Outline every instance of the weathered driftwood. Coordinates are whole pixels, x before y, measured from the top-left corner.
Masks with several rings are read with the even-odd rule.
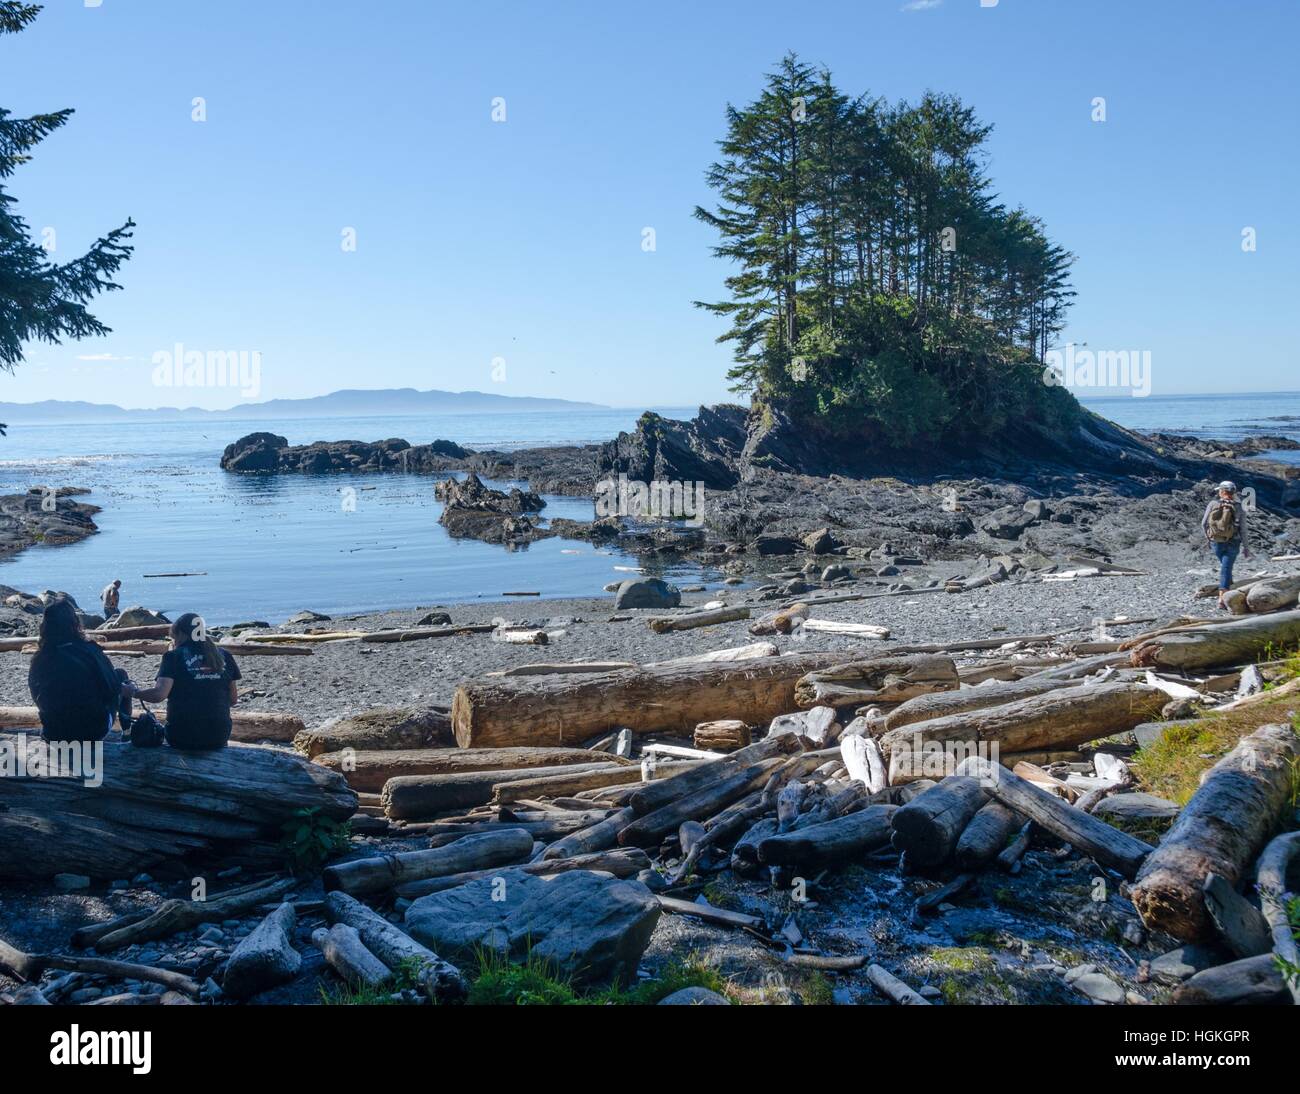
[[[1237,959],[1271,952],[1272,941],[1268,925],[1260,910],[1252,904],[1225,879],[1211,872],[1206,878],[1203,888],[1206,910],[1219,936]]]
[[[959,682],[956,668],[950,656],[915,654],[901,657],[889,656],[857,661],[811,672],[796,683],[794,696],[800,707],[807,708],[820,705],[840,707],[872,703],[900,703],[931,692],[955,689]]]
[[[988,794],[976,778],[949,776],[897,810],[892,817],[892,847],[907,856],[909,864],[920,867],[935,866],[947,860],[953,853],[963,831],[988,800]]]
[[[847,864],[864,854],[888,843],[891,835],[891,819],[898,809],[891,805],[871,805],[861,810],[826,822],[771,835],[757,842],[757,859],[763,865],[786,865],[812,868]]]
[[[619,832],[635,819],[636,814],[629,806],[619,810],[603,820],[560,839],[549,845],[542,854],[543,860],[585,855],[604,851],[616,846]]]
[[[657,899],[665,912],[699,918],[717,925],[762,930],[767,926],[761,917],[662,895]]]
[[[338,719],[318,728],[302,731],[293,738],[294,749],[310,757],[351,748],[359,752],[370,750],[407,750],[455,746],[455,739],[452,732],[449,712],[445,708],[433,707],[419,708],[402,707],[375,709]]]
[[[531,855],[534,841],[532,835],[523,829],[504,826],[500,832],[470,834],[442,847],[366,858],[330,865],[323,871],[322,880],[327,891],[340,891],[353,895],[382,892],[404,882],[523,862]]]
[[[517,813],[504,811],[499,819],[421,823],[401,827],[397,830],[403,834],[429,836],[428,846],[433,848],[446,846],[467,835],[501,831],[507,828],[517,828],[526,831],[538,842],[548,842],[581,831],[607,817],[607,810],[588,810],[574,811],[560,810],[542,814],[533,810]]]
[[[1243,959],[1206,969],[1196,973],[1174,991],[1170,999],[1170,1003],[1184,1005],[1263,1005],[1281,1003],[1289,1000],[1288,989],[1272,953]]]
[[[795,709],[794,683],[808,672],[847,660],[848,654],[818,653],[760,658],[733,663],[697,663],[657,668],[639,668],[598,675],[479,678],[460,685],[452,702],[452,719],[458,743],[463,747],[578,744],[618,726],[636,733],[667,732],[687,736],[700,722],[731,716],[752,725],[767,724],[777,715]]]
[[[955,745],[969,750],[996,742],[1000,754],[1070,746],[1124,732],[1157,716],[1166,699],[1162,692],[1143,683],[1095,683],[1069,687],[991,707],[953,714],[888,730],[879,741],[891,760],[891,784],[934,774],[932,766],[948,762],[945,751]]]
[[[749,726],[739,719],[722,719],[699,723],[693,731],[693,745],[698,749],[730,753],[747,746],[751,743],[751,734]]]
[[[301,968],[301,956],[293,946],[293,932],[297,921],[293,902],[284,902],[264,918],[253,931],[240,941],[228,960],[222,986],[223,992],[232,998],[247,999],[269,988],[293,979]]]
[[[336,923],[330,929],[318,928],[312,932],[312,942],[322,953],[326,961],[350,987],[378,989],[392,982],[393,974],[362,942],[356,929],[344,923]]]
[[[431,999],[437,1002],[457,1002],[465,996],[468,986],[463,974],[454,966],[370,909],[346,893],[337,891],[326,894],[325,911],[331,923],[342,923],[355,929],[365,947],[392,970],[416,968],[418,979]]]
[[[1300,610],[1271,614],[1253,615],[1223,623],[1166,633],[1142,643],[1132,650],[1129,661],[1134,665],[1193,671],[1256,660],[1270,649],[1293,648],[1300,640]]]
[[[237,745],[210,752],[183,752],[167,747],[144,749],[121,743],[103,743],[96,786],[90,772],[74,778],[21,775],[0,778],[0,878],[48,878],[65,871],[97,878],[123,878],[164,865],[192,870],[199,861],[220,857],[225,865],[279,866],[283,859],[283,827],[301,809],[316,809],[322,817],[343,821],[355,813],[357,797],[340,776],[283,751]],[[60,755],[31,734],[0,736],[0,771],[10,762],[25,765],[8,770],[29,771],[36,760]]]
[[[1008,844],[1004,850],[997,855],[996,862],[999,869],[1008,872],[1012,871],[1028,849],[1032,840],[1035,824],[1031,821],[1027,821],[1020,829]]]
[[[1291,890],[1287,883],[1300,859],[1300,832],[1291,832],[1276,837],[1269,843],[1260,857],[1257,869],[1257,888],[1260,894],[1263,917],[1270,932],[1273,952],[1278,961],[1289,968],[1287,983],[1294,1003],[1300,1003],[1300,951],[1295,934],[1295,928],[1288,915],[1286,896]]]
[[[611,772],[621,775],[630,772],[632,778],[639,778],[639,771],[604,755],[599,762],[527,769],[463,772],[445,774],[400,776],[387,781],[380,795],[387,817],[396,820],[417,820],[451,810],[469,808],[491,802],[497,786],[522,779],[535,779],[548,776]]]
[[[1300,575],[1292,574],[1263,580],[1251,585],[1246,592],[1246,606],[1250,612],[1269,612],[1294,606],[1300,596]]]
[[[280,712],[261,712],[244,710],[237,707],[231,710],[232,726],[232,740],[262,740],[289,741],[304,728],[301,718],[297,715]],[[33,706],[0,706],[0,728],[36,728],[40,725],[38,709]]]
[[[279,903],[296,883],[291,879],[278,879],[259,885],[243,887],[233,892],[214,895],[205,900],[169,900],[141,919],[129,918],[116,921],[116,927],[93,941],[96,950],[103,952],[164,937],[187,930],[206,922],[217,922],[230,918],[236,918],[264,904]]]
[[[141,964],[85,956],[25,953],[0,939],[0,967],[8,970],[18,978],[29,981],[38,980],[46,969],[160,983],[171,989],[198,998],[202,985],[182,973]]]
[[[1204,882],[1211,871],[1237,886],[1289,805],[1295,766],[1300,757],[1300,740],[1287,725],[1264,726],[1244,738],[1209,770],[1199,788],[1142,869],[1131,895],[1146,926],[1188,941],[1210,937],[1214,929],[1204,903]]]
[[[520,748],[465,749],[447,748],[360,751],[348,749],[315,755],[312,761],[344,775],[349,785],[359,791],[380,792],[388,779],[411,775],[427,775],[526,769],[608,761],[614,762],[614,757],[577,748]]]
[[[1061,687],[1060,682],[1038,678],[1029,678],[988,683],[973,687],[933,692],[917,696],[888,711],[884,717],[884,729],[890,730],[918,722],[982,709],[1042,694]]]
[[[750,618],[750,608],[741,606],[735,606],[702,611],[686,612],[678,615],[653,617],[648,620],[648,626],[654,633],[665,633],[686,630]]]
[[[800,625],[800,630],[812,634],[824,634],[839,635],[874,640],[883,640],[889,638],[891,631],[886,627],[878,625],[831,620],[808,618]]]
[[[492,803],[507,804],[528,799],[560,797],[591,789],[642,783],[642,768],[634,766],[591,768],[582,771],[510,780],[493,786]],[[673,764],[655,768],[655,772],[670,772],[683,765]]]
[[[388,643],[413,641],[444,637],[492,632],[497,629],[496,624],[469,624],[454,626],[420,627],[371,632],[362,636],[362,641],[369,643]]]
[[[807,620],[809,613],[809,606],[801,601],[761,617],[750,625],[749,632],[756,636],[792,633],[796,628]]]
[[[600,673],[635,667],[635,662],[618,661],[598,662],[534,663],[513,666],[484,675],[498,675],[507,676],[526,675],[571,674]]]
[[[989,864],[1008,848],[1010,842],[1022,826],[1022,821],[1018,814],[998,801],[988,801],[976,814],[960,835],[954,851],[955,862],[962,870],[974,870],[982,868]]]
[[[618,833],[618,844],[626,846],[652,846],[679,828],[684,821],[709,817],[739,799],[764,782],[783,761],[774,757],[748,766],[726,765],[721,760],[707,766],[717,766],[720,770],[712,782],[667,804],[659,809],[639,817]]]
[[[874,988],[891,1001],[903,1005],[932,1005],[927,1000],[909,987],[902,981],[879,965],[873,964],[868,966],[867,973],[868,979]]]
[[[840,742],[841,756],[850,779],[861,781],[870,793],[878,793],[888,785],[887,765],[879,745],[873,738],[853,734],[843,736]]]
[[[682,773],[641,786],[631,794],[629,803],[639,816],[648,814],[681,797],[714,783],[725,773],[734,771],[763,760],[800,751],[801,747],[798,737],[786,734],[767,738],[728,755],[722,759],[704,764]]]
[[[638,847],[556,858],[543,858],[518,867],[524,874],[549,875],[579,869],[605,872],[619,878],[633,877],[652,866],[649,856]],[[413,900],[428,894],[454,888],[483,877],[493,876],[499,872],[498,868],[487,868],[447,876],[404,883],[394,890],[397,897]]]
[[[978,777],[992,797],[1033,821],[1060,839],[1093,856],[1101,865],[1109,867],[1129,878],[1134,877],[1142,862],[1152,850],[1150,846],[1090,815],[1085,814],[1058,798],[979,756],[969,756],[958,767],[958,774]]]
[[[757,658],[774,657],[780,655],[780,650],[772,642],[760,642],[697,653],[661,661],[649,662],[643,665],[644,668],[656,668],[692,664],[745,661]]]

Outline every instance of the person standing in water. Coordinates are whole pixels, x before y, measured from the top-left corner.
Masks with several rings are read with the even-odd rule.
[[[100,595],[105,618],[105,622],[118,614],[121,583],[121,579],[114,579],[109,585],[104,588]]]
[[[1234,564],[1239,554],[1246,559],[1250,558],[1247,536],[1246,512],[1239,499],[1236,484],[1226,479],[1218,485],[1216,497],[1208,503],[1202,521],[1202,530],[1220,566],[1219,579],[1218,608],[1225,608],[1225,596],[1232,586]]]

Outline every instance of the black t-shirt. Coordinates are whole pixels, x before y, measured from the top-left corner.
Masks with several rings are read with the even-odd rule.
[[[113,665],[97,644],[88,640],[76,640],[36,652],[29,668],[29,689],[38,708],[45,737],[49,739],[74,740],[100,740],[108,733],[111,716],[118,706],[121,685]]]
[[[233,657],[226,650],[220,650],[223,661],[222,670],[214,671],[205,665],[203,645],[188,642],[164,654],[157,676],[171,678],[173,684],[167,700],[167,741],[175,747],[200,749],[221,747],[228,740],[231,729],[229,684],[242,676]]]

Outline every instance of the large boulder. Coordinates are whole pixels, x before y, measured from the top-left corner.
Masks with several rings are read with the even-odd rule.
[[[115,617],[105,625],[104,629],[118,629],[130,627],[158,625],[166,624],[171,622],[165,615],[158,613],[139,605],[134,605],[124,609]]]
[[[531,956],[549,963],[557,972],[581,985],[599,985],[616,979],[623,984],[634,983],[637,966],[662,911],[658,899],[640,881],[613,879],[591,871],[571,871],[548,877],[532,875],[515,868],[417,899],[405,912],[405,926],[410,935],[449,960],[472,961],[480,950],[489,950],[515,961]]]
[[[681,602],[681,594],[678,588],[658,578],[638,578],[626,580],[620,584],[616,593],[615,610],[644,608],[659,609],[678,607]]]
[[[225,448],[220,461],[221,469],[238,472],[263,472],[277,470],[280,458],[280,451],[288,447],[288,438],[268,432],[256,432],[240,438]]]

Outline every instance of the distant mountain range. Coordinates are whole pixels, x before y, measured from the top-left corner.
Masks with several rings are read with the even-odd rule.
[[[28,403],[0,402],[0,422],[15,424],[46,422],[93,422],[117,420],[258,420],[398,416],[425,413],[520,413],[610,409],[604,405],[560,399],[508,396],[474,391],[458,392],[406,389],[342,390],[321,396],[297,399],[277,399],[212,411],[199,408],[126,409],[112,404],[57,400]]]

